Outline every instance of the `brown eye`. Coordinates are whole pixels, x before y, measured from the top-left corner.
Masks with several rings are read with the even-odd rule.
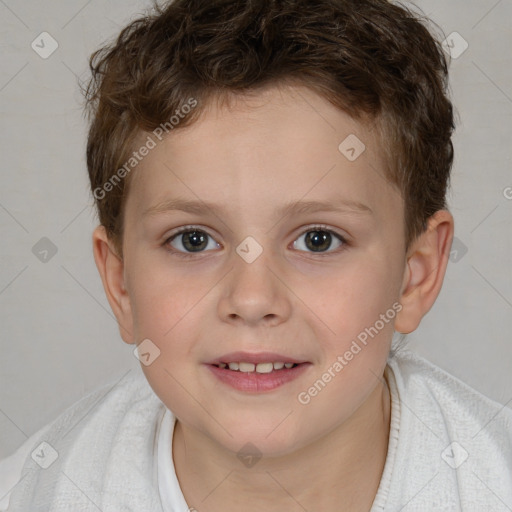
[[[300,250],[304,250],[308,252],[319,253],[332,252],[327,250],[332,248],[333,243],[336,244],[334,248],[335,250],[346,243],[343,237],[329,230],[323,229],[318,227],[309,230],[302,234],[294,243],[294,247]],[[303,243],[298,242],[305,234],[305,238]]]
[[[202,252],[209,247],[209,238],[213,243],[213,247],[212,247],[210,242],[210,248],[215,248],[219,245],[204,231],[197,229],[186,229],[175,234],[165,242],[170,245],[179,252],[186,253],[197,253]]]

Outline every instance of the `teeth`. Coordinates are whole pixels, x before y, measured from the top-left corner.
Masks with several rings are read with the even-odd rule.
[[[219,363],[218,366],[224,369],[228,367],[231,370],[235,371],[239,371],[247,373],[251,372],[262,373],[262,374],[271,372],[274,370],[280,370],[283,368],[291,369],[294,365],[294,363],[273,362],[266,362],[257,364],[245,362],[231,362],[229,363]]]
[[[267,363],[258,363],[256,366],[256,372],[259,373],[269,373],[273,371],[273,363],[269,362]]]
[[[241,362],[239,364],[238,362],[239,370],[242,372],[254,372],[255,368],[255,366],[253,363],[249,363]]]

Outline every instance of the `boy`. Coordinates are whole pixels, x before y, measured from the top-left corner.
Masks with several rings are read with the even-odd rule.
[[[177,0],[123,29],[115,45],[102,49],[90,58],[93,77],[86,92],[92,118],[87,150],[89,176],[101,223],[93,235],[94,257],[124,342],[136,345],[143,373],[129,376],[85,397],[28,441],[8,463],[16,475],[8,511],[278,511],[512,510],[512,413],[421,358],[392,344],[393,334],[413,332],[440,294],[455,226],[445,200],[452,160],[453,111],[446,94],[447,68],[442,49],[415,14],[383,0],[272,0]]]

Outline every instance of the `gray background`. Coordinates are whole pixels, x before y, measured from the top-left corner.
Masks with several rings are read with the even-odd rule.
[[[0,221],[1,238],[0,293],[0,458],[11,453],[28,437],[85,394],[103,384],[118,379],[139,365],[130,347],[121,341],[92,257],[91,234],[96,222],[86,174],[85,158],[86,124],[81,111],[81,96],[76,81],[88,79],[87,57],[104,41],[116,35],[123,26],[152,4],[148,1],[106,0],[75,1],[51,0],[47,2],[0,0],[1,60],[0,99],[2,151],[1,156]],[[454,141],[456,155],[448,204],[455,218],[457,240],[441,294],[418,330],[407,337],[411,348],[495,400],[507,405],[512,398],[511,344],[512,318],[512,198],[512,174],[510,168],[512,109],[512,89],[511,34],[512,0],[424,0],[415,3],[441,27],[446,37],[456,30],[470,46],[450,64],[452,98],[460,116]],[[45,30],[60,46],[48,59],[42,59],[30,45]],[[45,236],[57,247],[56,255],[48,254],[46,263],[39,260],[32,248]]]

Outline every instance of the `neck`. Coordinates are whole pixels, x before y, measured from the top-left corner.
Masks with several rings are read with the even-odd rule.
[[[348,420],[321,438],[295,452],[279,457],[260,459],[255,466],[244,469],[234,453],[224,450],[207,437],[176,422],[173,440],[173,457],[178,479],[186,501],[199,512],[227,512],[243,510],[249,512],[265,510],[269,512],[288,510],[321,510],[325,512],[360,511],[368,512],[376,495],[386,460],[390,423],[390,396],[387,384],[383,378],[366,400]]]

